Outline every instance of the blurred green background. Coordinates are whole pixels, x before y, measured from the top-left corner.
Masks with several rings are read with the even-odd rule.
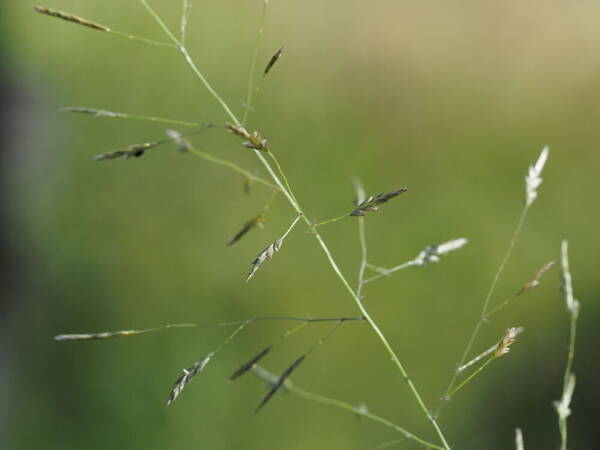
[[[294,213],[281,196],[273,202],[264,231],[253,231],[234,248],[225,247],[227,239],[262,209],[270,194],[257,184],[247,196],[240,175],[168,147],[151,150],[141,159],[93,162],[92,155],[164,137],[164,126],[145,122],[104,119],[58,113],[61,106],[80,105],[124,112],[221,123],[228,119],[174,50],[144,45],[33,13],[29,2],[8,0],[0,11],[4,142],[2,149],[3,260],[0,435],[10,449],[156,449],[189,447],[224,449],[367,449],[400,437],[391,430],[343,411],[280,393],[258,414],[252,413],[266,390],[252,375],[228,385],[227,376],[243,362],[294,324],[270,322],[251,325],[225,348],[167,410],[163,402],[180,371],[219,345],[230,331],[215,323],[269,315],[353,316],[357,310],[304,226],[296,227],[272,262],[266,263],[248,285],[242,282],[252,259],[287,227]],[[258,68],[283,44],[285,53],[262,86],[248,126],[267,136],[309,217],[320,221],[351,209],[351,177],[358,176],[371,194],[407,186],[411,191],[366,218],[371,263],[387,267],[412,259],[426,245],[467,236],[468,247],[424,268],[412,268],[368,286],[364,299],[432,408],[436,408],[478,315],[484,297],[514,229],[524,198],[524,175],[545,144],[551,149],[542,187],[493,301],[498,302],[513,294],[546,262],[558,258],[561,238],[569,238],[575,295],[583,303],[574,368],[578,380],[570,421],[570,449],[595,449],[600,398],[597,341],[599,279],[597,274],[599,209],[597,201],[600,128],[600,4],[588,1],[489,2],[295,1],[271,0]],[[536,289],[493,318],[474,347],[479,352],[498,340],[508,325],[527,328],[508,356],[496,362],[440,412],[440,423],[455,449],[513,449],[515,426],[523,428],[527,449],[558,449],[559,437],[552,402],[560,397],[569,326],[555,266]],[[365,323],[346,323],[292,375],[297,384],[314,392],[361,405],[433,441],[434,434],[382,347]],[[189,35],[189,49],[203,71],[236,112],[241,112],[262,1],[193,1]],[[122,31],[162,40],[161,31],[138,2],[54,0],[46,6],[78,14]],[[194,145],[267,177],[254,155],[221,128],[194,136]],[[348,219],[321,229],[343,269],[354,283],[360,258],[355,221]],[[190,320],[200,327],[104,341],[54,342],[54,334],[141,328]],[[263,362],[268,369],[279,373],[332,327],[314,323],[289,339]],[[180,2],[151,2],[174,30],[178,29]],[[419,448],[408,440],[392,448]]]

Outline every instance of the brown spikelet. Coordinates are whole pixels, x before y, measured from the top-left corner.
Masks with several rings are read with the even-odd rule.
[[[94,29],[107,32],[110,31],[110,28],[105,26],[71,14],[37,5],[33,7],[37,12],[71,22],[75,23]]]
[[[305,358],[306,354],[300,357],[296,360],[282,373],[277,382],[269,391],[260,403],[254,412],[258,412],[271,398],[282,386],[285,381],[291,374],[302,362]]]
[[[246,373],[254,367],[256,363],[257,363],[263,358],[272,350],[273,344],[270,344],[249,360],[243,364],[229,377],[229,381],[233,381]]]
[[[517,296],[527,292],[532,289],[536,287],[540,284],[540,280],[543,274],[548,270],[555,264],[553,260],[545,265],[535,273],[533,277],[526,283],[516,295]]]
[[[175,381],[175,385],[169,395],[166,405],[168,406],[179,396],[186,385],[190,382],[193,377],[202,371],[210,360],[213,355],[212,352],[206,356],[187,369],[183,369],[183,375]]]
[[[387,202],[391,199],[408,190],[407,188],[401,188],[401,189],[393,191],[386,193],[381,193],[367,198],[358,205],[359,206],[348,215],[352,216],[364,216],[367,211],[378,211],[380,205]]]
[[[510,346],[516,341],[516,337],[519,332],[519,328],[515,327],[507,329],[505,334],[501,341],[498,344],[494,352],[494,359],[505,355],[510,352]]]
[[[247,148],[263,151],[268,151],[268,143],[267,139],[263,138],[258,132],[249,133],[242,127],[231,124],[227,124],[228,130],[233,134],[245,140],[242,144]]]
[[[264,75],[266,75],[280,58],[283,54],[283,47],[281,47],[271,58],[267,64],[264,71]]]

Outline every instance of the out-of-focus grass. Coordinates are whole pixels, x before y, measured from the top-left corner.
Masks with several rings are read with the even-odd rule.
[[[265,230],[252,232],[233,249],[224,244],[243,222],[260,211],[268,195],[258,186],[246,197],[239,176],[169,148],[154,150],[138,160],[95,163],[91,155],[164,136],[160,125],[58,114],[59,106],[80,105],[199,121],[225,121],[225,117],[174,52],[124,40],[37,15],[23,2],[9,1],[5,9],[11,70],[35,106],[28,131],[36,145],[4,150],[21,152],[14,177],[14,213],[23,226],[14,233],[27,257],[26,274],[32,282],[17,321],[22,324],[11,406],[11,440],[16,448],[155,448],[201,445],[211,448],[322,448],[368,448],[395,436],[373,424],[281,394],[257,416],[250,414],[263,393],[259,383],[248,378],[228,387],[225,377],[242,361],[286,329],[282,323],[251,326],[198,377],[169,411],[162,406],[177,372],[217,345],[227,334],[214,323],[267,314],[353,315],[355,311],[309,235],[299,228],[289,236],[282,251],[245,286],[242,281],[252,259],[286,227],[293,213],[281,198],[274,203]],[[598,319],[595,232],[600,215],[595,197],[598,133],[598,6],[592,3],[530,2],[526,4],[482,2],[401,4],[336,1],[272,2],[260,62],[283,44],[287,52],[266,80],[249,123],[268,137],[308,213],[317,220],[335,216],[351,206],[351,177],[356,174],[373,194],[407,185],[411,191],[366,221],[371,262],[388,266],[411,259],[426,245],[465,235],[471,240],[467,248],[426,269],[413,268],[367,287],[366,300],[431,405],[435,405],[460,355],[522,204],[526,169],[546,143],[552,148],[541,189],[496,299],[515,292],[544,263],[558,256],[560,238],[570,238],[572,267],[582,311],[575,370],[579,380],[571,421],[574,448],[589,448],[598,398],[593,328]],[[443,411],[440,420],[456,448],[506,448],[512,444],[514,426],[522,426],[528,447],[549,448],[559,441],[551,401],[559,398],[566,330],[556,270],[536,289],[497,317],[481,336],[477,349],[487,348],[507,326],[522,325],[527,329],[509,357],[486,372]],[[431,434],[400,379],[366,326],[347,324],[294,374],[295,381],[311,390],[368,406],[424,436]],[[190,24],[190,48],[209,78],[234,107],[241,112],[260,2],[194,2]],[[138,3],[60,1],[51,5],[135,34],[161,39],[160,32]],[[143,327],[178,321],[198,321],[205,326],[108,342],[54,343],[52,334]],[[346,272],[359,269],[356,225],[349,220],[322,229]],[[252,154],[222,130],[211,130],[193,139],[197,146],[260,171]],[[313,325],[270,357],[269,368],[280,371],[323,331]],[[153,2],[175,27],[180,5]]]

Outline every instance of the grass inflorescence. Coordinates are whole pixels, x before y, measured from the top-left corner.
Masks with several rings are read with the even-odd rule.
[[[440,409],[434,415],[390,342],[363,302],[364,292],[368,284],[405,268],[440,262],[441,256],[463,248],[468,242],[466,238],[451,239],[440,244],[425,246],[417,256],[402,264],[386,268],[374,265],[369,259],[367,248],[366,216],[406,191],[406,187],[366,197],[364,186],[354,179],[355,200],[354,209],[333,219],[317,222],[305,214],[273,149],[265,137],[257,131],[248,132],[246,123],[254,98],[259,92],[263,81],[283,55],[283,46],[274,53],[264,67],[258,85],[254,82],[258,50],[263,32],[268,0],[263,0],[263,9],[249,74],[247,95],[242,118],[238,118],[226,100],[217,92],[189,53],[186,42],[191,4],[189,0],[183,0],[178,38],[146,0],[139,1],[166,35],[167,42],[155,41],[121,32],[72,14],[40,6],[34,7],[37,12],[89,28],[154,45],[168,46],[177,51],[206,90],[222,108],[227,121],[205,124],[151,116],[129,114],[88,107],[65,107],[62,111],[102,118],[144,120],[197,129],[186,134],[172,129],[165,130],[167,138],[131,145],[123,149],[102,153],[94,158],[99,161],[121,158],[140,158],[149,150],[164,144],[174,144],[180,153],[190,154],[234,171],[243,177],[245,189],[248,193],[251,183],[258,183],[273,194],[261,213],[246,221],[227,243],[231,247],[252,230],[263,226],[266,212],[277,194],[281,193],[296,214],[291,224],[281,236],[259,253],[251,263],[246,281],[250,280],[262,265],[280,251],[284,240],[301,219],[324,254],[327,262],[360,313],[360,317],[345,317],[316,319],[291,317],[259,317],[222,325],[238,325],[220,346],[183,371],[168,396],[167,406],[179,397],[188,383],[206,368],[210,360],[249,324],[271,320],[294,320],[302,323],[261,349],[234,370],[228,380],[233,381],[252,371],[269,384],[269,390],[258,405],[256,411],[264,407],[279,390],[285,389],[309,400],[341,408],[389,427],[400,433],[403,437],[428,448],[450,450],[450,444],[438,421]],[[401,426],[372,413],[364,406],[353,406],[345,402],[311,393],[293,384],[290,378],[311,353],[345,323],[350,321],[365,322],[383,346],[420,411],[435,432],[437,443],[418,437]],[[550,153],[546,146],[525,177],[525,202],[506,252],[485,295],[481,312],[443,397],[448,400],[497,359],[508,354],[523,328],[510,326],[497,343],[473,357],[472,352],[482,326],[494,314],[508,305],[509,301],[528,292],[539,285],[541,278],[552,266],[553,262],[545,264],[515,295],[492,307],[492,301],[497,284],[511,256],[530,208],[538,196],[538,190],[542,182],[541,175]],[[349,217],[356,218],[360,251],[360,264],[356,287],[352,287],[317,228]],[[253,152],[268,174],[267,179],[227,159],[215,156],[194,146],[191,139],[194,134],[209,128],[226,130],[242,141],[242,146]],[[296,358],[278,376],[257,365],[267,359],[274,347],[283,343],[287,337],[308,325],[335,321],[335,327],[311,348]],[[571,337],[561,400],[556,402],[562,449],[566,450],[567,434],[567,418],[571,413],[570,404],[575,385],[572,367],[579,304],[573,296],[565,241],[563,245],[562,260],[566,304],[571,318]],[[150,329],[81,334],[56,335],[55,340],[88,340],[130,336],[173,327],[193,326],[193,324],[174,324]],[[521,431],[516,429],[516,443],[518,450],[523,448]]]

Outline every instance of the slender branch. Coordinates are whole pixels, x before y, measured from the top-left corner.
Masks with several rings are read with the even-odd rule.
[[[468,358],[482,325],[488,316],[488,307],[500,277],[503,272],[508,261],[513,251],[515,245],[519,236],[527,214],[530,204],[526,203],[523,208],[516,227],[514,231],[507,250],[494,277],[491,285],[484,300],[481,313],[468,341],[465,349],[457,366],[462,366]],[[447,398],[454,386],[459,375],[459,371],[455,371],[445,392],[442,398]]]
[[[314,224],[314,227],[318,227],[337,222],[348,217],[350,217],[348,212],[346,214],[333,218],[323,221]]]
[[[167,47],[176,48],[176,46],[170,43],[166,42],[155,41],[153,40],[137,36],[122,32],[110,29],[108,32],[113,34],[127,39],[134,40],[142,42],[153,45]]]
[[[418,264],[414,261],[416,260],[412,260],[397,266],[388,269],[384,269],[377,275],[375,275],[363,281],[366,284],[375,281],[383,277],[388,276],[393,273]]]
[[[260,321],[269,321],[273,320],[282,321],[297,321],[310,323],[311,322],[337,322],[356,321],[360,321],[365,320],[364,317],[346,317],[324,318],[308,318],[285,316],[267,316],[265,317],[259,317],[238,321],[232,322],[228,322],[217,324],[217,326],[229,326],[238,325],[244,323],[248,323]]]
[[[448,393],[446,398],[451,399],[453,395],[465,386],[469,382],[485,369],[495,358],[493,356],[484,363],[474,371],[457,386]]]
[[[249,71],[247,95],[242,120],[242,125],[245,126],[250,108],[253,100],[254,84],[254,76],[256,68],[256,63],[259,49],[263,34],[267,8],[268,4],[268,0],[264,0],[260,22],[260,23],[254,48],[250,67]]]
[[[233,170],[243,175],[249,179],[264,185],[274,190],[279,190],[279,187],[263,179],[240,167],[234,163],[228,160],[222,159],[214,156],[208,153],[191,146],[187,149],[193,154],[208,161],[228,167]]]
[[[363,407],[355,406],[340,400],[316,394],[308,391],[293,383],[289,379],[285,381],[283,386],[291,393],[312,401],[345,410],[357,415],[379,423],[395,430],[401,433],[408,439],[413,440],[425,446],[438,450],[443,450],[445,448],[427,441],[415,435],[404,428],[384,418],[370,412]],[[278,377],[257,365],[253,370],[259,377],[275,381]]]
[[[63,112],[79,113],[92,115],[96,118],[107,118],[130,119],[134,119],[171,124],[192,127],[198,127],[209,126],[209,124],[190,122],[167,118],[140,115],[109,111],[86,107],[64,107],[59,110]],[[211,128],[214,125],[210,124]]]

